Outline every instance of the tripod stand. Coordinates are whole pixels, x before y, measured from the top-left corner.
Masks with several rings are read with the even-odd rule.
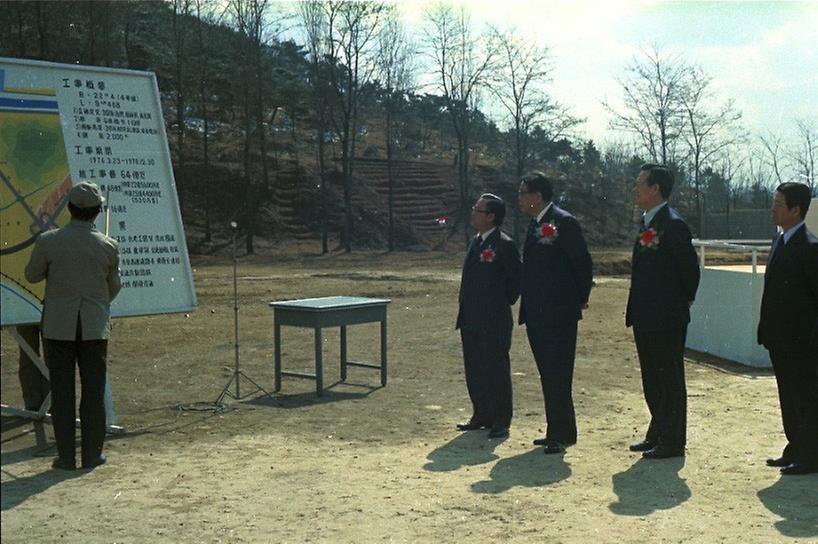
[[[233,259],[234,326],[235,365],[233,374],[223,389],[215,404],[220,404],[226,395],[236,400],[240,400],[260,391],[267,396],[272,396],[240,369],[239,344],[238,294],[237,293],[237,223],[233,220],[230,224],[232,231]],[[242,377],[256,388],[242,396],[240,395],[240,382]],[[231,386],[235,381],[235,394],[230,390]]]

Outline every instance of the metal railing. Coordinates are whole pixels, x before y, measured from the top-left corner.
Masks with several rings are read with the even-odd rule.
[[[705,248],[741,251],[747,251],[751,252],[752,264],[752,273],[757,274],[758,250],[770,250],[770,240],[705,240],[693,239],[692,243],[694,247],[698,248],[699,259],[701,268],[705,268]]]

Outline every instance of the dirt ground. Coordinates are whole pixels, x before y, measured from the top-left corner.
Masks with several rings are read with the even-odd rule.
[[[579,443],[562,456],[546,456],[530,442],[544,433],[543,403],[537,373],[522,327],[515,330],[512,357],[515,414],[510,439],[489,441],[485,431],[458,433],[453,425],[470,417],[458,335],[454,329],[460,254],[422,253],[283,256],[272,253],[239,261],[241,369],[270,392],[274,388],[270,301],[338,294],[389,298],[389,384],[381,389],[376,370],[352,368],[348,382],[338,384],[339,330],[324,331],[326,395],[316,398],[312,381],[285,377],[281,392],[268,397],[259,393],[216,410],[213,403],[233,373],[232,263],[226,258],[195,258],[193,266],[200,307],[192,313],[117,320],[109,348],[109,373],[118,419],[128,432],[105,442],[109,463],[91,472],[66,473],[49,469],[54,452],[50,426],[46,428],[51,450],[37,448],[32,424],[11,417],[2,419],[2,542],[164,543],[347,542],[675,542],[728,543],[815,542],[818,538],[818,476],[784,477],[764,464],[765,457],[779,454],[784,443],[774,379],[769,372],[729,366],[691,352],[686,362],[689,402],[687,458],[644,462],[626,446],[641,437],[647,421],[634,345],[623,318],[629,280],[620,274],[628,252],[594,251],[599,268],[589,310],[580,326],[574,393],[579,423]],[[311,371],[313,348],[311,330],[284,327],[282,351],[285,369]],[[15,344],[5,331],[2,336],[2,402],[20,406]],[[349,328],[349,355],[353,360],[378,360],[378,326],[370,323]],[[251,392],[251,383],[241,380],[241,395]]]

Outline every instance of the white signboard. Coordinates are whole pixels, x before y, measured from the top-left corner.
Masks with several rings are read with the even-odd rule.
[[[154,73],[0,58],[0,290],[0,325],[40,322],[44,283],[29,284],[22,275],[38,233],[68,223],[67,195],[73,185],[85,180],[98,184],[107,200],[107,209],[97,218],[96,227],[119,242],[122,291],[111,306],[114,317],[191,311],[197,304],[156,81]]]

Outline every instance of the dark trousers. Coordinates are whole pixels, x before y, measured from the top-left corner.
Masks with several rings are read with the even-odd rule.
[[[644,395],[651,416],[651,420],[646,434],[646,441],[673,448],[683,448],[686,443],[686,413],[687,403],[684,367],[684,348],[686,337],[686,327],[672,330],[644,332],[634,327],[634,336],[640,364]]]
[[[783,452],[783,457],[814,467],[818,466],[818,353],[795,353],[776,350],[770,350],[770,356],[777,382],[784,430],[788,443]]]
[[[472,421],[494,427],[509,427],[512,417],[512,390],[509,353],[511,338],[511,330],[507,334],[476,331],[468,328],[460,328],[467,388],[473,405]]]
[[[566,445],[576,444],[577,438],[577,426],[572,394],[572,384],[575,361],[577,334],[577,321],[572,321],[563,326],[555,327],[546,327],[536,323],[527,323],[526,328],[529,341],[539,372],[544,399],[547,426],[546,437]]]
[[[24,406],[27,410],[38,411],[49,393],[49,381],[21,347],[19,351],[19,368],[18,372],[23,398]],[[40,327],[36,325],[19,325],[15,328],[22,338],[32,349],[36,354],[40,355]]]
[[[67,341],[44,339],[45,358],[50,372],[52,391],[52,420],[59,458],[70,462],[75,459],[76,440],[75,435],[76,400],[75,385],[75,367],[79,368],[81,387],[81,398],[80,407],[82,463],[86,464],[97,459],[102,452],[106,428],[106,418],[104,402],[104,394],[106,374],[107,340]]]

